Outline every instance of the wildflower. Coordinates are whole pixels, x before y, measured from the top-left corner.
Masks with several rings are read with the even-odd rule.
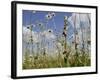
[[[52,15],[50,13],[45,16],[47,20],[48,20],[52,19]]]
[[[66,20],[69,18],[66,16],[63,18]]]
[[[37,12],[33,10],[32,13],[36,13]]]
[[[52,13],[50,12],[45,16],[47,20],[48,20],[52,19],[55,15],[55,13],[53,11]]]
[[[54,17],[55,15],[54,11],[53,13],[50,14]]]
[[[48,31],[49,33],[53,33],[53,30],[52,29],[48,29]]]

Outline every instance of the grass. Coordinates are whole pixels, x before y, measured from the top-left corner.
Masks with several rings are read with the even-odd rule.
[[[39,55],[37,56],[33,55],[31,56],[27,53],[29,52],[27,52],[24,57],[23,64],[23,69],[34,69],[49,68],[54,68],[69,67],[79,67],[90,66],[91,64],[91,60],[89,55],[88,54],[90,53],[83,53],[85,54],[77,52],[76,54],[72,55],[71,53],[66,57],[65,55],[59,54],[54,57],[46,54],[47,55]]]

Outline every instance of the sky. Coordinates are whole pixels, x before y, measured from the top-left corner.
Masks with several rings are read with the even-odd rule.
[[[23,20],[23,27],[25,27],[31,24],[34,24],[36,26],[33,28],[33,32],[38,32],[38,33],[42,31],[40,30],[38,24],[37,26],[37,22],[41,22],[46,26],[45,30],[46,29],[45,31],[47,36],[46,37],[48,42],[48,39],[50,39],[49,44],[50,42],[49,46],[47,46],[45,47],[51,48],[52,51],[51,45],[52,46],[51,44],[53,43],[50,38],[50,35],[52,39],[53,38],[55,37],[55,34],[62,34],[62,33],[64,26],[64,16],[70,17],[72,14],[73,13],[65,12],[57,12],[43,11],[39,11],[27,10],[23,10],[23,18],[22,16]],[[50,12],[50,14],[53,13],[56,15],[51,18],[52,19],[47,19],[47,17],[45,16],[49,15]],[[47,30],[48,32],[48,28],[49,29],[53,30],[53,34],[48,34]],[[23,28],[26,33],[27,29]],[[33,33],[33,37],[36,38],[36,37]],[[56,31],[55,29],[56,27]],[[71,28],[70,30],[72,30]]]
[[[33,12],[32,10],[23,10],[23,26],[26,26],[30,24],[31,22],[31,24],[35,24],[36,26],[36,22],[39,22],[37,21],[42,22],[44,23],[45,26],[46,24],[47,19],[46,21],[46,14],[47,16],[50,11],[37,11]],[[53,19],[48,20],[47,27],[47,29],[51,29],[54,30],[56,24],[56,32],[60,33],[63,29],[64,25],[64,16],[67,16],[68,17],[72,15],[72,13],[68,12],[53,12],[55,13],[55,17],[54,15]],[[35,32],[36,31],[40,30],[38,28],[34,28]]]
[[[45,30],[43,31],[42,32],[43,35],[45,33],[47,40],[48,43],[48,39],[49,39],[51,43],[49,44],[52,44],[52,42],[50,38],[51,35],[51,39],[52,37],[53,39],[56,34],[59,35],[61,35],[63,31],[64,25],[64,16],[67,16],[68,20],[68,26],[67,37],[67,41],[70,43],[73,41],[74,37],[72,39],[69,38],[73,35],[74,36],[74,30],[76,25],[79,34],[80,40],[80,44],[82,44],[82,32],[80,29],[81,27],[85,27],[86,30],[88,26],[89,27],[91,26],[89,22],[89,20],[91,17],[91,15],[86,13],[78,13],[62,12],[58,12],[42,11],[27,10],[23,10],[23,13],[22,20],[23,18],[22,23],[23,21],[22,25],[24,29],[25,33],[23,34],[26,34],[28,32],[30,33],[28,29],[27,31],[27,27],[26,29],[24,28],[31,24],[33,24],[34,25],[33,30],[33,38],[38,38],[36,39],[32,39],[34,40],[38,40],[40,39],[36,36],[39,35],[41,31],[40,26],[36,23],[43,23],[43,26],[45,26]],[[48,18],[47,17],[48,14],[50,16],[53,12],[55,15],[55,16]],[[51,34],[48,33],[48,30],[51,30],[49,29],[53,30],[53,33]],[[86,36],[88,35],[87,32],[85,32],[83,33],[85,37]],[[29,34],[27,38],[25,35],[25,38],[27,40],[26,38],[30,39],[29,38],[30,36]],[[40,37],[41,39],[43,38],[41,37]],[[74,23],[75,20],[75,25]],[[55,29],[56,27],[56,31]],[[90,34],[89,35],[90,37]]]

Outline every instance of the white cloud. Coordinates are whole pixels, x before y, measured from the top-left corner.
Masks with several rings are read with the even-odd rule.
[[[76,30],[78,31],[78,38],[79,40],[78,41],[81,46],[82,43],[82,36],[83,34],[83,38],[85,42],[87,40],[87,36],[90,36],[90,33],[87,33],[87,32],[89,28],[90,26],[91,28],[91,22],[89,22],[89,19],[91,21],[91,14],[85,13],[73,13],[72,16],[71,15],[68,19],[69,25],[70,23],[69,28],[70,26],[71,25],[74,30],[76,26]],[[75,36],[73,32],[72,36],[73,34],[73,38],[70,40],[74,40],[74,36]],[[82,32],[83,32],[83,33],[82,34]],[[70,37],[71,39],[71,36]]]
[[[81,24],[79,23],[83,23],[82,27],[83,26],[89,27],[87,26],[91,25],[89,23],[89,18],[92,16],[90,14],[84,13],[73,13],[72,16],[71,15],[68,19],[68,22],[72,25],[73,29],[75,26],[76,28],[80,28],[80,26]]]
[[[77,13],[73,13],[72,16],[71,15],[68,19],[68,21],[72,26],[74,29],[76,26],[77,29],[80,28],[80,15]]]
[[[27,49],[26,48],[27,45],[29,47],[27,47],[30,51],[31,54],[32,46],[33,45],[34,47],[34,52],[37,53],[37,43],[39,43],[39,46],[41,49],[44,48],[46,49],[46,53],[49,55],[51,55],[55,53],[56,46],[55,48],[54,46],[56,45],[52,42],[56,40],[56,36],[54,34],[52,29],[49,29],[42,32],[38,32],[32,31],[33,43],[33,44],[28,44],[30,45],[24,44],[25,41],[25,43],[30,42],[31,34],[31,33],[30,29],[27,29],[27,27],[23,27],[23,41],[24,39],[23,45],[23,50]],[[48,44],[49,42],[49,46]]]
[[[49,29],[42,32],[38,32],[32,31],[26,27],[23,27],[23,40],[26,42],[30,42],[31,36],[32,33],[33,43],[41,42],[41,39],[43,39],[41,35],[44,35],[46,37],[44,38],[48,40],[52,40],[56,39],[56,36],[54,34],[52,29]]]
[[[35,43],[39,42],[39,38],[37,32],[32,32],[34,31],[30,32],[32,31],[26,27],[23,27],[23,40],[26,42],[30,42],[31,36],[32,33],[33,43]]]
[[[84,14],[86,13],[82,14],[79,14],[80,18],[80,21],[85,22],[89,21],[88,20],[88,19],[87,15],[89,14]]]
[[[41,33],[46,36],[44,37],[49,40],[52,39],[56,39],[56,36],[54,34],[52,29],[47,29],[49,30],[45,30],[45,31]]]
[[[72,16],[71,15],[68,19],[69,24],[70,23],[72,27],[74,27],[75,15],[75,13],[73,13]]]

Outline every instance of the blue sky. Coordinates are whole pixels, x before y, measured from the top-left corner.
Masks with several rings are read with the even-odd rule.
[[[73,38],[74,34],[73,35],[75,27],[75,26],[80,28],[77,28],[77,31],[79,32],[80,42],[79,41],[80,45],[81,46],[82,46],[81,43],[82,43],[81,39],[82,41],[82,37],[81,33],[83,32],[80,31],[82,27],[82,26],[86,27],[90,27],[89,20],[90,16],[88,19],[87,15],[89,14],[85,13],[87,14],[82,13],[84,14],[80,13],[82,14],[77,13],[63,12],[57,12],[43,11],[39,11],[27,10],[23,10],[23,13],[22,20],[23,18],[22,23],[23,21],[22,25],[24,28],[28,25],[33,24],[36,26],[33,28],[33,32],[39,33],[37,32],[42,32],[40,28],[37,24],[37,22],[42,22],[44,25],[45,27],[46,25],[46,22],[48,22],[47,27],[45,29],[45,31],[48,31],[48,29],[52,29],[53,31],[53,35],[57,36],[56,35],[57,33],[58,37],[59,35],[60,37],[63,32],[64,24],[64,16],[67,16],[68,18],[68,20],[71,19],[72,22],[68,21],[68,29],[69,28],[67,32],[67,39],[68,43],[72,44],[71,43],[73,40],[74,42],[74,36]],[[55,15],[52,19],[48,20],[46,19],[46,15],[50,14],[48,13],[55,13]],[[84,37],[88,35],[90,36],[90,34],[84,33]],[[75,20],[75,23],[73,27],[72,23],[74,23]],[[56,32],[55,29],[55,25],[53,24],[56,24]],[[78,19],[73,19],[73,17],[76,18]],[[80,14],[80,18],[79,16]],[[84,28],[86,29],[88,28]]]
[[[35,13],[32,13],[32,10],[23,10],[23,26],[29,25],[31,22],[32,24],[36,24],[37,21],[40,21],[43,22],[45,24],[47,20],[46,19],[45,17],[50,11],[37,11]],[[67,17],[71,16],[73,14],[69,12],[54,12],[55,13],[54,22],[53,21],[52,19],[48,21],[48,24],[47,24],[47,29],[53,29],[54,30],[54,22],[55,22],[56,25],[56,32],[58,32],[58,33],[62,31],[64,26],[64,16],[67,16]],[[36,28],[34,28],[35,31],[37,31],[37,29]],[[39,29],[38,30],[39,30]]]
[[[48,13],[55,13],[55,15],[52,19],[48,20],[48,23],[46,28],[45,29],[45,30],[50,29],[52,29],[54,33],[54,34],[58,34],[58,35],[62,34],[64,26],[64,16],[67,16],[68,18],[72,17],[74,13],[66,12],[57,12],[45,11],[41,11],[27,10],[23,10],[23,15],[22,20],[23,18],[22,23],[23,21],[23,26],[26,26],[31,24],[35,24],[36,25],[34,28],[33,27],[33,31],[37,32],[41,32],[39,31],[41,30],[39,26],[37,25],[36,24],[37,22],[41,22],[45,25],[43,26],[46,26],[47,18],[46,20],[46,15],[48,15]],[[87,27],[90,25],[86,23],[88,23],[88,19],[87,14],[88,16],[87,12],[85,15],[84,13],[79,15],[81,16],[80,19],[82,21],[75,20],[76,22],[76,24],[80,24],[78,23],[82,24],[78,26],[81,28],[83,26]],[[68,23],[68,28],[69,28],[67,32],[68,37],[67,35],[68,42],[69,41],[73,40],[70,38],[71,36],[74,32],[74,26],[73,28],[71,23]],[[54,22],[56,25],[56,30],[55,32],[55,27]],[[77,17],[79,20],[78,16]],[[77,27],[78,25],[75,26]],[[78,14],[77,12],[76,14]]]

